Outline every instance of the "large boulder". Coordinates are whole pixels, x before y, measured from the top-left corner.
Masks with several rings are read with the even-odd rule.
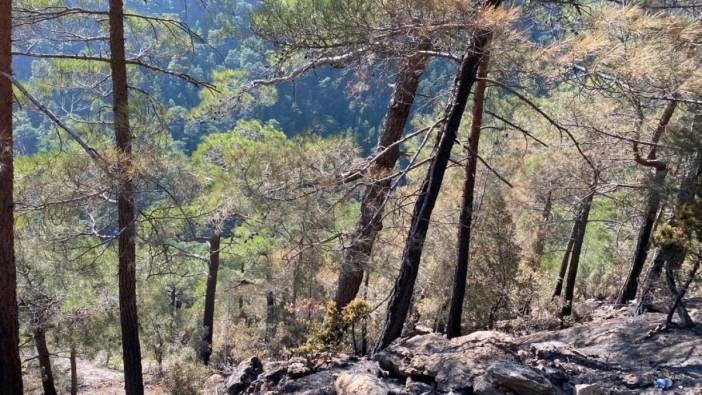
[[[389,371],[391,375],[399,377],[410,378],[436,386],[436,390],[440,392],[471,392],[475,378],[483,375],[488,366],[495,361],[516,362],[516,348],[511,336],[499,332],[489,331],[479,331],[466,336],[450,339],[438,334],[422,335],[396,341],[383,351],[374,356],[382,369]]]
[[[499,362],[491,365],[486,371],[485,378],[497,388],[506,389],[518,394],[549,395],[559,394],[559,390],[542,374],[532,369],[517,363],[509,363]]]
[[[252,382],[256,380],[259,375],[263,370],[263,366],[260,360],[256,357],[253,357],[239,364],[235,370],[229,377],[226,382],[226,388],[229,395],[238,395],[244,392],[249,387]]]
[[[390,392],[390,388],[383,383],[380,379],[372,375],[364,373],[351,373],[343,372],[335,379],[335,390],[338,395],[388,395]]]

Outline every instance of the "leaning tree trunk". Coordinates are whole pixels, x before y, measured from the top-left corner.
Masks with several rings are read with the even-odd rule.
[[[667,172],[666,167],[661,167],[656,169],[648,199],[644,220],[639,233],[633,261],[629,273],[617,299],[617,304],[625,304],[635,298],[638,287],[638,281],[646,261],[651,242],[651,237],[654,226],[661,204],[661,189],[663,188]]]
[[[476,74],[490,36],[490,31],[479,30],[475,32],[465,52],[455,80],[452,95],[447,107],[439,141],[436,147],[414,209],[412,220],[406,241],[400,270],[389,302],[384,326],[375,348],[375,352],[382,350],[400,335],[410,307],[424,243],[431,216],[450,157],[452,148],[456,140],[457,134],[473,83],[476,81]],[[490,0],[489,5],[497,6],[499,0]]]
[[[368,172],[371,183],[364,193],[361,204],[361,214],[350,244],[346,248],[338,279],[335,300],[337,308],[340,311],[357,296],[364,276],[364,268],[369,259],[378,233],[382,228],[383,209],[387,198],[392,180],[389,178],[400,155],[400,148],[398,142],[402,135],[414,101],[421,76],[426,66],[427,60],[426,55],[415,55],[409,57],[402,65],[383,125],[383,129],[379,139],[376,151],[378,155],[369,167]]]
[[[128,87],[124,38],[124,17],[122,0],[110,0],[109,20],[110,32],[111,68],[113,88],[113,108],[116,145],[119,155],[118,175],[119,179],[117,204],[119,233],[118,246],[119,298],[124,372],[125,380],[125,391],[127,395],[143,394],[143,384],[136,295],[136,251],[135,240],[136,236],[135,211],[135,186],[132,180],[132,135],[129,124]]]
[[[461,324],[466,285],[466,280],[470,255],[470,244],[472,225],[473,208],[480,135],[481,130],[486,86],[485,78],[487,77],[489,65],[489,54],[486,52],[479,67],[478,75],[481,79],[477,82],[474,97],[474,105],[472,113],[472,123],[468,140],[467,153],[467,160],[465,166],[465,172],[462,205],[459,220],[457,242],[457,262],[455,272],[446,333],[448,338],[461,336]]]
[[[214,233],[209,241],[209,256],[208,275],[206,287],[206,292],[203,319],[203,327],[204,331],[200,351],[200,359],[207,366],[212,352],[213,326],[217,278],[220,261],[220,234]]]
[[[51,367],[50,356],[46,341],[45,330],[42,328],[35,328],[33,335],[38,355],[42,384],[44,395],[57,395],[56,388],[55,388],[53,375]]]
[[[16,271],[14,249],[13,159],[12,98],[12,82],[5,76],[0,74],[0,388],[3,394],[18,395],[23,393],[19,352],[18,311],[16,293]],[[11,16],[12,0],[0,0],[0,72],[9,76],[12,72],[11,63],[12,59],[11,52],[12,41],[11,37],[12,25]]]
[[[581,216],[582,210],[581,206],[574,221],[563,258],[560,267],[558,276],[556,280],[556,284],[552,295],[552,299],[556,298],[561,296],[563,282],[565,277],[572,252],[574,242],[578,235],[579,223]]]
[[[575,283],[585,235],[590,211],[595,193],[595,189],[597,185],[597,175],[595,175],[595,179],[583,203],[580,217],[577,224],[578,230],[574,241],[567,273],[566,282],[564,293],[564,302],[560,314],[561,317],[566,316],[571,314],[574,294]]]
[[[634,158],[637,163],[644,166],[656,168],[648,198],[644,219],[639,234],[633,260],[630,271],[617,299],[617,304],[626,304],[630,300],[635,298],[638,286],[638,279],[642,271],[649,251],[652,233],[661,203],[661,194],[667,173],[667,163],[656,159],[657,153],[656,145],[660,140],[670,121],[678,103],[674,100],[669,102],[664,111],[652,139],[653,146],[645,159],[641,157],[639,150],[638,143],[633,142]]]
[[[653,291],[659,281],[661,273],[666,265],[672,268],[680,267],[685,258],[687,252],[686,248],[673,241],[668,241],[661,245],[641,287],[637,309],[637,314],[642,314],[649,310],[652,303]],[[683,228],[687,237],[690,237],[692,231],[689,225],[685,223],[684,219],[685,213],[695,201],[695,195],[701,193],[698,189],[702,187],[702,150],[697,155],[694,166],[681,184],[678,195],[673,217],[667,224],[674,228]],[[684,311],[684,305],[678,308],[679,313]],[[686,320],[685,314],[681,314],[681,319]]]
[[[666,282],[673,299],[673,306],[670,312],[676,311],[682,322],[682,325],[686,327],[690,327],[694,326],[694,322],[687,311],[687,310],[682,302],[682,299],[678,300],[678,297],[680,292],[677,287],[675,279],[674,267],[678,268],[681,266],[673,266],[669,261],[665,268]]]

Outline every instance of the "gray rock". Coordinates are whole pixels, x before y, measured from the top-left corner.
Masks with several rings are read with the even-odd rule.
[[[558,390],[545,376],[534,370],[517,363],[511,363],[499,362],[490,366],[486,372],[486,379],[494,385],[498,387],[507,389],[519,394],[549,395],[558,393]]]
[[[511,336],[493,331],[482,331],[449,340],[437,333],[412,337],[395,342],[383,351],[378,353],[374,357],[382,369],[389,371],[392,376],[410,378],[429,383],[435,382],[439,392],[470,392],[474,378],[482,375],[487,367],[496,361],[515,362],[516,347]]]
[[[228,394],[233,395],[238,395],[244,392],[249,386],[259,375],[263,371],[263,366],[260,360],[256,357],[253,357],[239,364],[234,372],[230,375],[225,384]]]
[[[413,378],[407,378],[405,386],[405,392],[410,395],[429,395],[434,393],[434,389],[432,385],[418,381],[411,379]]]
[[[598,384],[579,384],[575,386],[575,395],[609,395],[609,391],[604,387]]]
[[[287,368],[287,374],[289,378],[295,379],[306,376],[312,372],[310,368],[306,365],[300,362],[292,362]]]
[[[381,380],[374,376],[362,373],[345,373],[347,372],[339,374],[335,381],[335,390],[338,395],[386,395],[390,394],[390,389]]]

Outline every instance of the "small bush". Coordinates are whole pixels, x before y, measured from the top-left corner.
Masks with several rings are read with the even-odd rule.
[[[167,393],[174,395],[198,395],[203,385],[203,380],[207,375],[206,368],[194,362],[176,361],[168,365],[162,379],[162,384]]]

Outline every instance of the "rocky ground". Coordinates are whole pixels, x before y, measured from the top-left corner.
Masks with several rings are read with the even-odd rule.
[[[588,395],[611,394],[702,394],[702,337],[698,331],[687,329],[663,329],[664,315],[655,313],[634,317],[627,308],[617,309],[606,307],[593,312],[594,320],[565,329],[543,331],[517,336],[495,331],[481,331],[450,340],[440,334],[426,333],[401,339],[382,352],[370,358],[359,358],[342,354],[328,354],[313,360],[294,358],[287,361],[271,361],[263,363],[255,358],[242,362],[229,377],[213,376],[207,381],[211,392],[235,394],[276,394],[281,393],[314,395],[333,394],[359,395],[404,394],[571,394]],[[656,378],[668,378],[674,384],[666,390],[654,388]]]

